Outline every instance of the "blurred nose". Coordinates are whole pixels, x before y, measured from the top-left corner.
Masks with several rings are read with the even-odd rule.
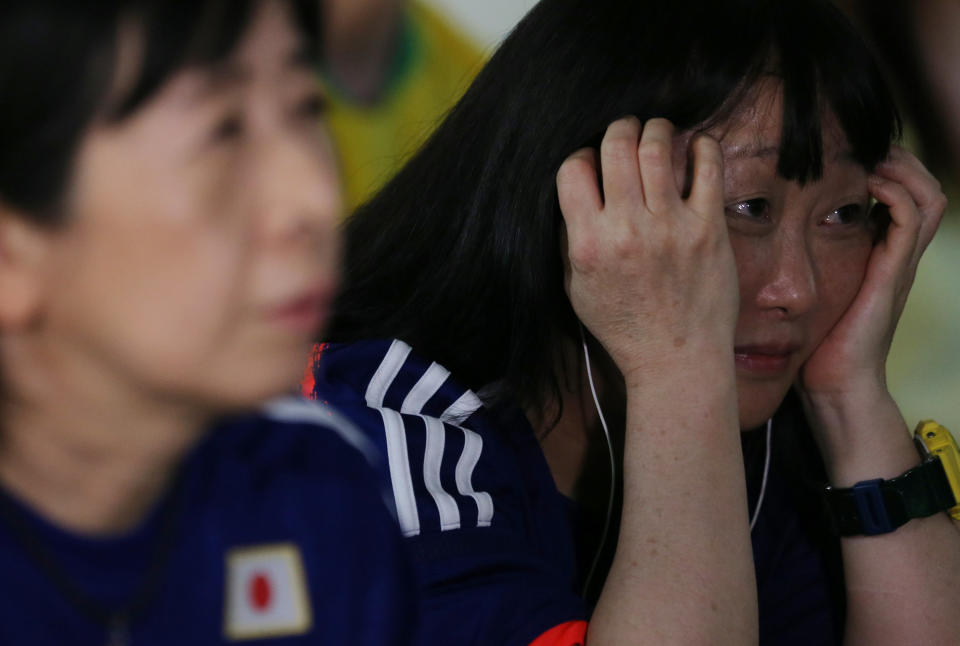
[[[761,309],[775,312],[785,318],[795,318],[806,313],[815,305],[817,298],[817,282],[811,254],[802,236],[803,235],[784,233],[777,236],[761,275],[761,285],[757,293],[757,304]]]
[[[336,247],[336,227],[342,208],[339,179],[329,137],[324,133],[315,139],[291,133],[272,138],[260,161],[264,180],[261,186],[264,211],[263,234],[270,244],[302,246],[327,250]]]

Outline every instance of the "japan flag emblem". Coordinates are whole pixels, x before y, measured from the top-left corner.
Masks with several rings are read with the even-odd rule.
[[[289,542],[233,549],[226,554],[226,588],[224,633],[228,640],[235,641],[297,635],[307,633],[313,624],[302,559],[298,547]]]

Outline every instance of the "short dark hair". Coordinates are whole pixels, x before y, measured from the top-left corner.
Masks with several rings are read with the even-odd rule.
[[[543,407],[564,381],[557,351],[563,339],[578,339],[578,323],[564,291],[560,243],[562,224],[555,184],[556,170],[570,153],[585,145],[597,145],[608,123],[629,113],[641,119],[667,117],[682,131],[722,122],[763,76],[778,76],[784,93],[783,124],[778,170],[783,177],[804,182],[823,172],[821,122],[825,109],[835,114],[856,160],[869,170],[885,157],[901,126],[893,100],[870,51],[846,19],[827,0],[542,0],[512,32],[424,147],[380,193],[347,222],[344,284],[326,340],[398,337],[449,369],[471,389],[497,383],[491,394],[527,406]]]
[[[98,0],[94,3],[71,0],[4,0],[0,5],[0,200],[39,222],[54,224],[61,216],[60,204],[68,185],[74,154],[84,131],[99,110],[103,110],[113,81],[118,55],[118,32],[124,21],[140,31],[142,58],[136,81],[107,117],[118,122],[134,112],[177,71],[188,65],[203,65],[219,61],[232,50],[251,17],[252,0]],[[294,3],[299,24],[314,52],[320,24],[315,1],[303,0]]]

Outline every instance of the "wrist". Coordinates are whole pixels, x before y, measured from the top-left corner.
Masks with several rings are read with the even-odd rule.
[[[920,460],[905,421],[892,397],[885,390],[856,397],[830,398],[803,398],[809,421],[820,449],[830,484],[839,487],[848,487],[860,481],[878,478],[891,478],[918,464]]]

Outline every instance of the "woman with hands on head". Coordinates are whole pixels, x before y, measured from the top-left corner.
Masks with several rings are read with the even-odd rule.
[[[920,256],[936,230],[945,203],[938,184],[913,156],[892,144],[900,129],[896,109],[869,51],[840,13],[826,1],[638,2],[543,0],[516,28],[422,151],[347,224],[345,283],[316,373],[316,395],[345,410],[386,453],[400,525],[414,554],[422,594],[421,643],[536,644],[708,643],[823,644],[952,643],[959,634],[960,534],[941,507],[880,536],[848,536],[850,518],[831,517],[820,505],[825,484],[841,489],[878,478],[894,478],[921,463],[884,383],[884,359]],[[606,468],[603,418],[610,422],[622,487],[614,552],[605,580],[590,576],[603,540]]]
[[[93,3],[52,0],[7,0],[0,4],[0,487],[0,644],[42,646],[202,645],[244,642],[298,644],[406,644],[414,617],[401,540],[368,463],[375,454],[328,408],[280,396],[292,390],[337,281],[339,197],[332,149],[319,117],[323,102],[308,61],[318,24],[313,1],[109,0]]]

